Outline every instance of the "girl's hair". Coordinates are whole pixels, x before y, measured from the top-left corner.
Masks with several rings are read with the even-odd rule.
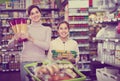
[[[27,15],[30,16],[31,11],[33,8],[37,8],[41,14],[41,9],[36,5],[32,5],[28,7],[27,11]]]
[[[68,29],[70,29],[69,24],[67,21],[63,21],[59,23],[57,29],[59,29],[60,25],[64,23],[67,25]]]

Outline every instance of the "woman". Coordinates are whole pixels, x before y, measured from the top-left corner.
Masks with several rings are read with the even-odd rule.
[[[48,50],[49,48],[50,43],[51,39],[51,31],[50,27],[46,27],[42,25],[42,23],[40,19],[41,19],[41,11],[39,7],[34,5],[32,5],[28,8],[27,13],[28,11],[28,15],[31,20],[31,24],[29,25],[28,26],[28,33],[26,34],[19,33],[15,34],[12,40],[13,41],[9,43],[9,46],[13,45],[15,41],[17,41],[19,38],[24,39],[24,38],[28,40],[29,41],[23,42],[23,49],[21,53],[21,69],[20,67],[21,73],[21,81],[29,81],[27,80],[26,80],[25,76],[26,74],[24,70],[24,65],[30,63],[37,61],[38,62],[44,61],[46,59],[45,50]]]
[[[50,60],[54,60],[53,55],[53,49],[55,53],[55,51],[67,52],[66,53],[68,52],[69,55],[66,55],[65,59],[72,61],[73,60],[77,62],[79,61],[79,52],[78,45],[76,41],[69,38],[69,29],[70,31],[69,23],[65,21],[61,22],[58,26],[57,30],[59,35],[59,37],[52,41],[50,45],[49,54],[48,52],[48,57]],[[72,54],[70,54],[70,51],[75,51],[77,54],[76,60]],[[61,59],[59,60],[63,59],[63,56],[58,55],[57,59]]]

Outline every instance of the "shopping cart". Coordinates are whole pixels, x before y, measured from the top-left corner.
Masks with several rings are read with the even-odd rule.
[[[39,68],[41,64],[48,64],[46,62],[44,63],[39,63],[35,62],[35,63],[26,64],[24,67],[26,71],[29,75],[30,81],[43,81],[41,80],[37,77],[35,75],[34,70],[39,64]],[[81,77],[75,78],[74,78],[67,80],[61,80],[64,81],[85,81],[86,77],[83,73],[82,73],[75,67],[73,67],[74,71]],[[56,61],[57,64],[58,62],[61,63],[68,63],[69,64],[71,62],[67,61]]]

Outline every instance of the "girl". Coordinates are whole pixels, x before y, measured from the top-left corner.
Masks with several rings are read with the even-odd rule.
[[[55,59],[51,57],[53,57],[53,50],[56,51],[63,51],[61,52],[65,51],[63,52],[67,51],[70,52],[71,51],[75,51],[77,54],[76,60],[72,54],[66,55],[68,56],[64,59],[70,60],[68,61],[73,61],[73,60],[77,62],[78,62],[79,58],[79,52],[78,45],[76,41],[69,38],[69,29],[70,31],[69,23],[65,21],[64,21],[60,23],[59,24],[57,29],[59,36],[59,37],[52,41],[50,45],[49,54],[48,52],[48,57],[50,60],[54,60]],[[63,59],[63,57],[59,55],[58,54],[58,58],[56,58],[60,60]]]

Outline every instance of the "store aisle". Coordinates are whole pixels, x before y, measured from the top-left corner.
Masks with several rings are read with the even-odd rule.
[[[20,72],[0,72],[0,81],[20,81]]]

